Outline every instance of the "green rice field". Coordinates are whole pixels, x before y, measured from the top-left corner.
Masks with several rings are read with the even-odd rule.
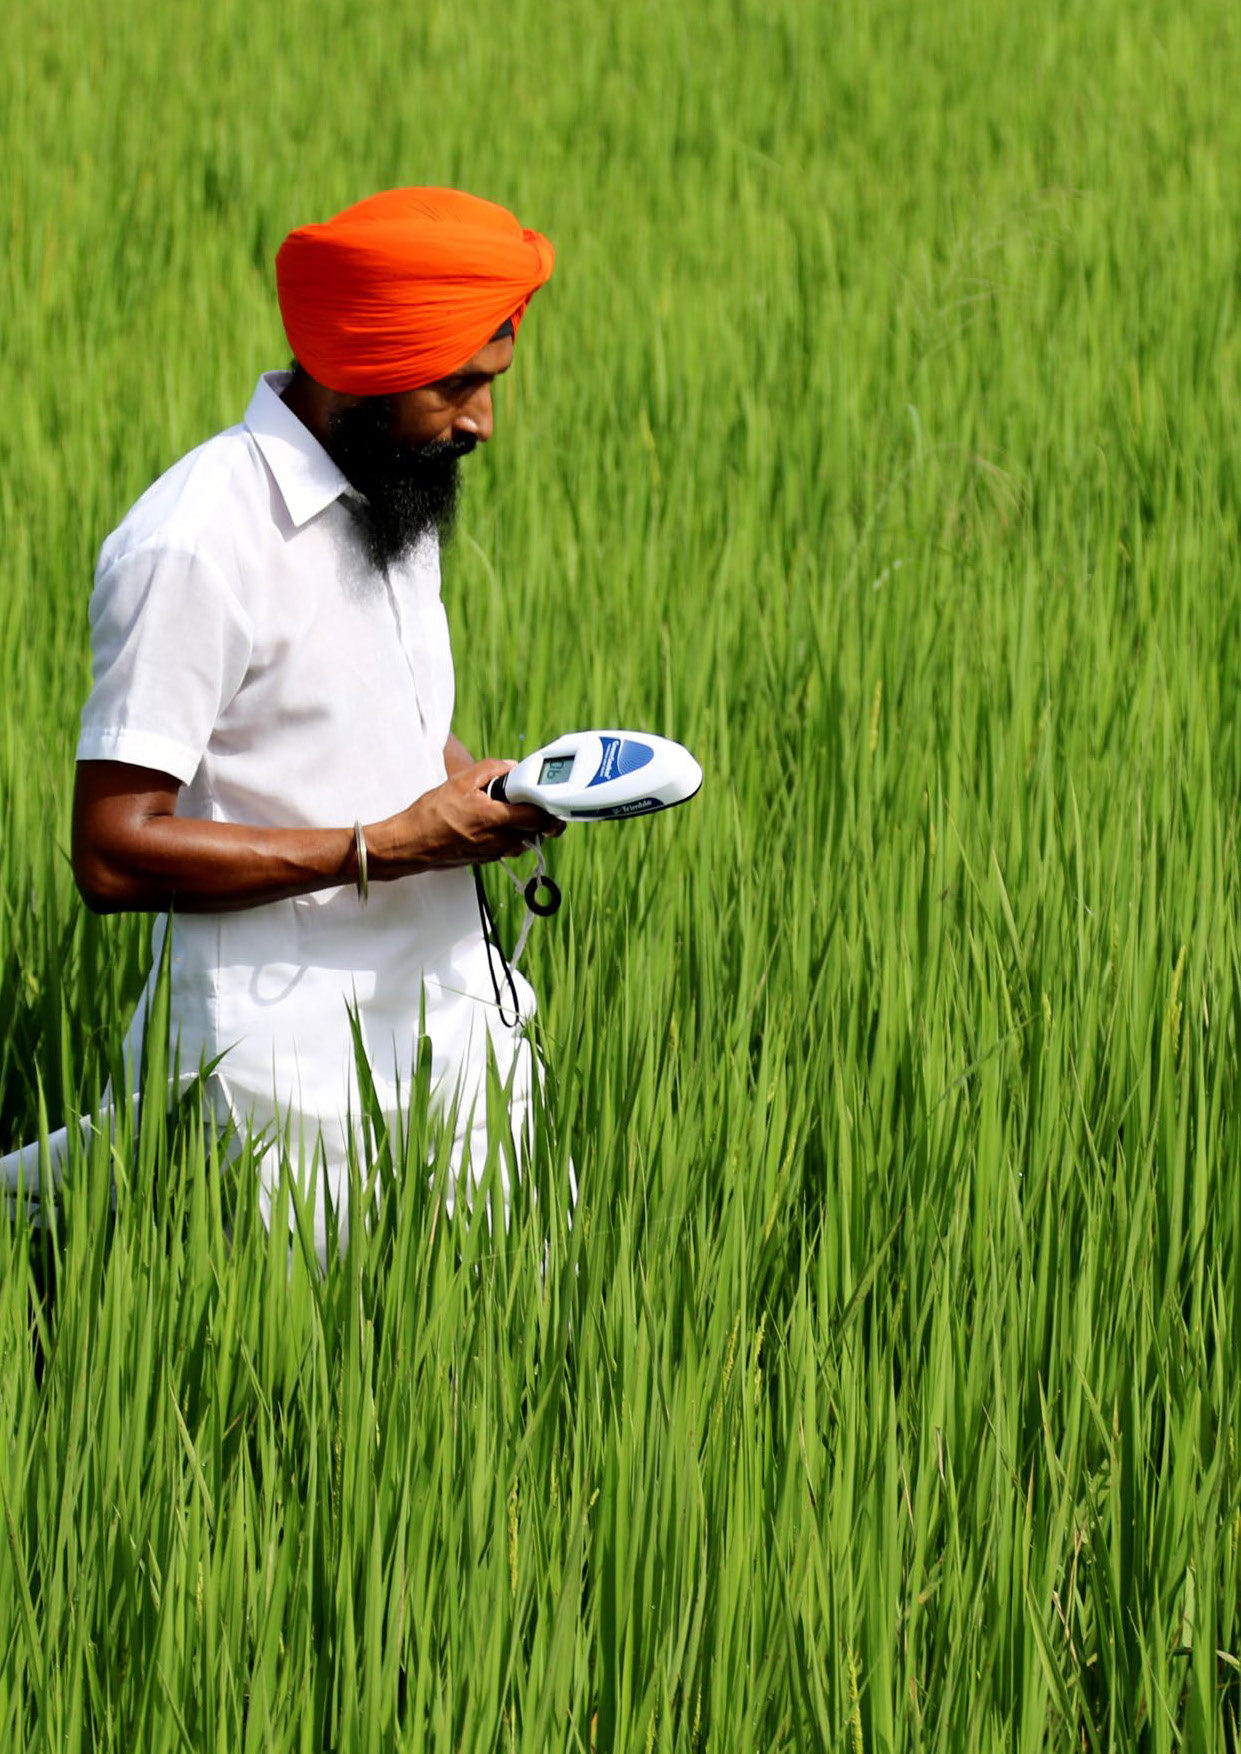
[[[531,306],[445,569],[462,735],[475,752],[510,755],[578,724],[643,725],[688,743],[707,775],[696,802],[653,822],[571,829],[549,852],[567,904],[527,950],[548,1077],[537,1152],[506,1233],[441,1204],[424,1165],[441,1147],[419,1087],[395,1136],[376,1128],[359,1163],[381,1203],[328,1272],[260,1220],[248,1155],[226,1169],[192,1102],[123,1118],[79,1148],[49,1230],[0,1219],[0,1750],[475,1751],[1233,1750],[1241,1716],[1241,884],[1241,350],[1241,12],[1227,1],[883,0],[351,5],[17,1],[0,52],[0,1152],[97,1106],[147,963],[149,922],[89,916],[73,890],[67,839],[77,714],[89,682],[87,606],[98,544],[160,469],[243,412],[259,371],[286,363],[271,262],[284,232],[388,185],[450,182],[503,202],[557,244],[557,273]]]

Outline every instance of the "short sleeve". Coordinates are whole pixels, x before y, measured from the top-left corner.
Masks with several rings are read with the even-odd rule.
[[[201,552],[151,544],[123,554],[100,567],[90,605],[93,687],[83,711],[77,759],[112,760],[167,772],[186,785],[193,779],[218,719],[244,679],[252,644],[251,622],[216,564]]]

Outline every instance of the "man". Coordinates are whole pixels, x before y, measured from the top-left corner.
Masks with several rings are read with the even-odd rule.
[[[262,1182],[267,1212],[280,1175],[281,1149],[314,1180],[317,1245],[325,1253],[327,1197],[345,1221],[351,1124],[360,1111],[350,1013],[355,1014],[381,1105],[394,1114],[409,1093],[425,1028],[440,1111],[454,1118],[453,1178],[482,1173],[487,1139],[485,1096],[489,1053],[509,1085],[514,1137],[523,1137],[533,1068],[520,1026],[508,1027],[495,1000],[469,867],[516,853],[555,825],[538,811],[491,800],[485,786],[510,763],[473,760],[453,734],[454,672],[440,591],[439,537],[452,521],[459,459],[493,434],[492,386],[510,365],[528,299],[552,272],[553,247],[499,207],[453,190],[409,189],[383,193],[286,238],[277,257],[277,294],[296,369],[262,378],[242,422],[183,458],[146,492],[102,547],[91,606],[94,684],[83,714],[74,805],[73,860],[79,888],[92,909],[159,912],[156,955],[169,928],[173,1033],[183,1071],[207,1067],[206,1094],[218,1122],[270,1129]],[[128,1047],[136,1066],[145,1006],[140,1003]],[[534,997],[517,976],[526,1015]]]

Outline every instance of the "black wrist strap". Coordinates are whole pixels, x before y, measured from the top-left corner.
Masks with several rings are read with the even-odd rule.
[[[496,1003],[502,1023],[509,1028],[515,1028],[520,1018],[520,1009],[512,972],[503,950],[484,886],[481,867],[475,864],[472,868],[483,939],[486,948],[488,967]],[[501,976],[507,988],[512,1010],[511,1016],[506,1013],[505,999],[501,987]]]

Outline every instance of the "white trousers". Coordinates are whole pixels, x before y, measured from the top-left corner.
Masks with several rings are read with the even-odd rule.
[[[507,1224],[511,1167],[528,1158],[533,1136],[533,1081],[542,1074],[524,1031],[496,1025],[486,1009],[460,1015],[457,1029],[433,1036],[429,1122],[441,1133],[444,1150],[437,1154],[447,1212],[451,1215],[459,1191],[470,1205],[495,1152]],[[228,1054],[200,1079],[207,1119],[238,1143],[247,1137],[259,1141],[260,1202],[265,1223],[269,1223],[286,1173],[294,1175],[307,1212],[313,1215],[315,1248],[322,1265],[328,1259],[330,1206],[341,1248],[349,1233],[351,1164],[366,1176],[366,1155],[359,1094],[350,1112],[322,1114],[297,1089],[243,1088],[231,1077]],[[94,1117],[50,1132],[45,1144],[35,1141],[0,1158],[0,1197],[24,1195],[31,1217],[38,1221],[42,1206],[55,1199],[78,1139],[87,1150],[97,1126],[108,1126],[116,1114],[114,1098]],[[397,1072],[372,1069],[375,1103],[393,1142],[408,1133],[410,1089]],[[126,1043],[126,1066],[140,1066],[144,1020],[137,1016]],[[496,1130],[488,1106],[488,1076],[504,1090],[505,1120]],[[183,1072],[169,1086],[169,1102],[196,1082]],[[136,1075],[129,1103],[138,1104]]]

